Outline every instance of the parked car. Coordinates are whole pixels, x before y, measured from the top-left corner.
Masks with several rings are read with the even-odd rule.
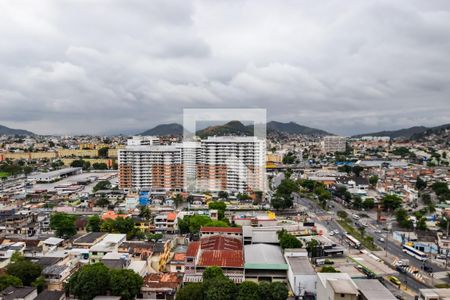
[[[383,237],[379,237],[378,240],[381,242],[385,242],[385,239]]]

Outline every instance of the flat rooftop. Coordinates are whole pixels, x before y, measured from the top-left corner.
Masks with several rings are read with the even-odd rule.
[[[386,287],[381,284],[379,280],[375,279],[354,279],[353,282],[357,285],[360,292],[364,295],[367,300],[376,300],[380,299],[387,300],[393,300],[397,299]]]
[[[295,257],[287,257],[287,259],[288,263],[291,268],[294,275],[315,275],[317,274],[309,261],[308,257],[302,256],[297,256]]]
[[[284,258],[281,251],[280,247],[275,245],[261,244],[253,244],[244,246],[245,258],[245,268],[254,269],[280,269],[287,270],[288,267]]]

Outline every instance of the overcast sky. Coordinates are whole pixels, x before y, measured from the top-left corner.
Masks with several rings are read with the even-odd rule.
[[[212,0],[208,1],[169,0],[153,1],[87,1],[0,0],[0,124],[44,134],[57,133],[118,133],[150,128],[159,123],[181,122],[183,108],[266,108],[269,120],[290,121],[340,134],[349,134],[419,125],[432,126],[450,122],[450,0],[402,0],[269,1]]]

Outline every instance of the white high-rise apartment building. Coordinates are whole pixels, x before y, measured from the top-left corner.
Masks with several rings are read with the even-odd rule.
[[[126,189],[149,189],[157,191],[173,190],[178,191],[226,191],[233,192],[264,191],[266,186],[265,167],[265,154],[266,146],[265,141],[252,137],[211,137],[197,142],[188,142],[169,145],[136,145],[133,141],[124,149],[120,149],[118,153],[119,173],[119,187]]]
[[[338,136],[325,136],[323,139],[322,145],[322,149],[324,153],[346,152],[346,137]]]

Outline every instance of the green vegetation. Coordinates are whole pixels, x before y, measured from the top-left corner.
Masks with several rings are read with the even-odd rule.
[[[217,201],[212,201],[214,202],[209,202],[208,207],[210,209],[214,209],[218,210],[218,219],[220,220],[224,219],[224,214],[226,209],[226,205],[225,202]]]
[[[410,152],[408,148],[404,147],[398,147],[400,148],[396,148],[391,152],[395,155],[401,156],[403,158],[409,156]]]
[[[372,175],[374,176],[370,176],[369,179],[369,184],[374,187],[375,186],[376,186],[379,180],[379,177],[376,175]]]
[[[208,216],[200,215],[193,215],[191,216],[186,216],[182,219],[178,219],[178,225],[180,233],[184,234],[187,233],[195,234],[199,232],[200,228],[203,226],[228,227],[229,227],[228,223],[226,223],[225,219],[222,221],[212,221]]]
[[[340,271],[331,266],[323,266],[319,272],[322,273],[340,273]]]
[[[93,191],[94,193],[100,190],[106,190],[111,189],[111,183],[109,181],[105,180],[101,181],[100,181],[93,187]]]
[[[293,203],[293,200],[292,193],[300,191],[298,186],[297,183],[289,178],[284,178],[278,186],[272,199],[272,206],[276,209],[283,209],[292,207]]]
[[[427,182],[422,179],[421,177],[417,177],[415,187],[416,185],[416,188],[420,191],[424,190],[427,186]]]
[[[87,230],[91,232],[100,232],[101,219],[100,218],[98,215],[95,215],[90,217],[89,216],[87,226]]]
[[[433,191],[437,196],[440,201],[450,200],[450,191],[446,182],[436,182],[432,184],[431,187]]]
[[[75,216],[64,213],[55,213],[51,215],[50,220],[50,228],[55,231],[56,235],[57,236],[61,238],[69,238],[75,235],[77,232],[75,225],[76,216],[75,218]]]
[[[2,291],[8,287],[10,286],[19,287],[23,286],[22,280],[19,278],[15,276],[11,275],[4,275],[0,276],[0,291]]]
[[[284,164],[292,164],[297,163],[299,162],[297,158],[294,154],[295,153],[289,152],[283,157],[282,162]]]
[[[379,250],[377,246],[373,243],[373,237],[369,236],[364,237],[359,230],[355,229],[351,224],[348,219],[343,219],[345,220],[337,220],[337,221],[344,229],[346,231],[351,235],[360,241],[362,245],[363,245],[368,249],[374,251],[375,251]]]
[[[301,241],[297,239],[294,235],[290,234],[284,229],[282,229],[282,230],[278,232],[278,239],[280,243],[280,247],[283,249],[287,249],[288,247],[289,249],[296,248],[302,248],[303,245]]]
[[[72,167],[80,167],[84,169],[82,170],[88,170],[91,166],[90,162],[86,161],[82,159],[77,159],[79,160],[75,160],[69,165]]]
[[[390,195],[385,195],[381,200],[382,205],[384,210],[387,211],[393,211],[401,207],[403,201],[401,200],[403,199],[398,196],[393,194],[388,194]]]
[[[217,267],[208,267],[203,274],[203,283],[194,283],[186,285],[178,291],[176,296],[177,300],[232,300],[236,299],[243,300],[256,300],[260,299],[271,300],[286,300],[288,296],[288,290],[285,284],[280,282],[276,282],[270,283],[266,282],[262,282],[258,284],[254,282],[245,281],[238,286],[225,276],[221,268]]]
[[[115,219],[106,219],[100,223],[100,232],[116,233],[127,234],[127,239],[131,239],[134,237],[143,238],[143,233],[136,228],[135,225],[134,220],[131,218],[118,217]]]
[[[66,291],[71,294],[82,300],[90,300],[99,295],[105,295],[109,292],[114,296],[121,296],[121,299],[128,300],[135,299],[143,283],[143,279],[138,274],[131,270],[124,269],[116,270],[111,270],[101,263],[98,263],[90,265],[86,265],[72,275],[65,287]]]
[[[93,169],[96,170],[107,170],[108,168],[107,164],[105,163],[93,163],[92,166]]]
[[[33,284],[33,283],[41,274],[42,269],[41,266],[26,259],[19,253],[17,252],[12,255],[11,262],[6,268],[7,274],[19,279],[23,285],[29,286]],[[14,283],[18,284],[18,281],[14,278],[10,277],[5,280],[16,282]]]

